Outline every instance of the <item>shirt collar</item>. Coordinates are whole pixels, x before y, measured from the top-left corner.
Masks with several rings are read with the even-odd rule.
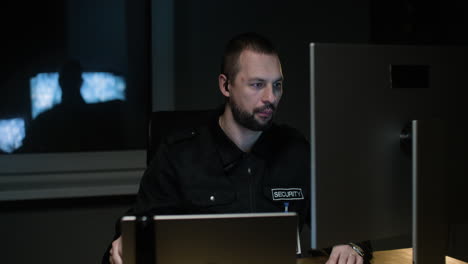
[[[219,154],[221,158],[222,163],[225,170],[229,170],[235,163],[245,156],[250,154],[244,152],[226,135],[222,129],[219,124],[219,115],[217,115],[211,123],[210,129],[212,132],[214,141]],[[252,148],[251,153],[261,157],[267,156],[272,150],[271,142],[270,140],[272,127],[267,130],[263,132],[259,138],[255,143]]]
[[[221,128],[219,124],[219,114],[212,121],[210,126],[210,130],[212,131],[214,143],[219,154],[222,162],[223,168],[228,171],[232,166],[246,154],[234,144],[224,132]]]

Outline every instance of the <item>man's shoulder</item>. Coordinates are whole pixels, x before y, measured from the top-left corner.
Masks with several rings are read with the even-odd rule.
[[[204,159],[210,159],[213,153],[216,153],[214,145],[210,136],[208,128],[205,126],[198,126],[198,127],[183,129],[170,134],[165,139],[163,151],[168,158],[171,159],[174,164],[181,164],[189,161],[192,162],[196,160],[201,162]]]
[[[196,129],[192,128],[185,128],[187,129],[183,129],[170,133],[165,139],[165,143],[169,145],[179,144],[180,143],[192,140],[195,140],[198,135]]]
[[[171,133],[167,135],[164,141],[170,147],[185,146],[189,146],[195,143],[206,140],[207,137],[209,137],[209,130],[207,125],[202,125],[186,128],[180,129]]]
[[[200,134],[205,132],[202,128],[207,126],[214,122],[215,118],[217,118],[218,110],[216,109],[210,109],[206,110],[198,110],[162,111],[154,112],[151,117],[150,128],[150,144],[154,143],[155,147],[159,147],[159,143],[164,143],[167,145],[175,145],[196,140]]]

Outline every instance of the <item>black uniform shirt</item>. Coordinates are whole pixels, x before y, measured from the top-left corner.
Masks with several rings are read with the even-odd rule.
[[[309,205],[310,191],[310,151],[309,144],[299,132],[291,127],[274,125],[263,133],[248,153],[243,152],[227,137],[218,124],[218,116],[209,125],[176,133],[164,139],[159,149],[142,178],[135,206],[126,213],[130,215],[195,214],[218,213],[280,212],[287,210],[298,213],[300,224],[309,223],[310,215]],[[358,244],[366,250],[367,260],[373,257],[371,244],[367,241]],[[103,263],[108,263],[108,250],[103,258]],[[116,239],[120,233],[117,227]]]
[[[302,225],[308,213],[310,185],[310,157],[309,144],[301,134],[290,127],[274,125],[263,133],[248,153],[241,151],[226,135],[220,128],[217,117],[209,125],[190,130],[180,132],[166,138],[160,147],[158,152],[142,178],[136,204],[132,213],[137,215],[142,214],[192,214],[215,213],[278,212],[287,210],[297,212]]]

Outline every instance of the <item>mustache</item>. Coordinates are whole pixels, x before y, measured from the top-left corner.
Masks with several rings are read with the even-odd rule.
[[[270,110],[270,108],[273,112],[276,111],[276,106],[270,103],[267,104],[261,107],[254,109],[254,113],[257,113],[262,112],[266,110]]]

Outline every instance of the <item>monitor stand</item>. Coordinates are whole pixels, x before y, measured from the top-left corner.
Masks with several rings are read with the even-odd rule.
[[[446,136],[444,122],[440,120],[414,120],[412,123],[412,166],[413,188],[413,213],[412,226],[413,264],[440,264],[445,263],[445,257],[447,252],[448,234],[448,215],[446,203],[447,172],[446,167]]]

